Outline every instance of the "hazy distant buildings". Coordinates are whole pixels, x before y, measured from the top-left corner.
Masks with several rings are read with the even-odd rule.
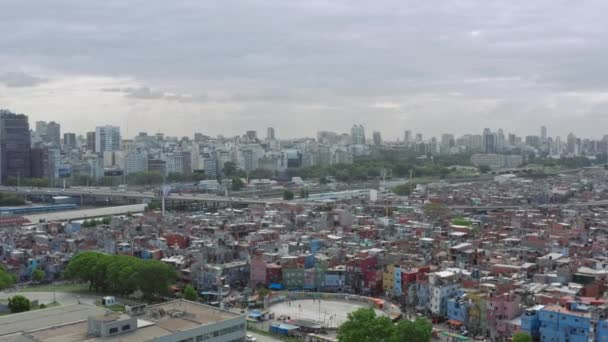
[[[96,143],[96,132],[87,132],[86,135],[86,146],[87,150],[91,152],[95,152],[96,148],[95,149]]]
[[[485,128],[483,132],[483,149],[485,153],[495,153],[496,151],[496,137],[491,131],[489,128]]]
[[[64,139],[63,145],[64,143],[65,148],[71,149],[76,148],[76,134],[74,133],[65,133],[64,136],[63,141]]]
[[[357,145],[364,145],[365,143],[365,131],[363,126],[361,125],[354,125],[351,129],[351,134],[352,144]]]
[[[383,141],[382,140],[381,133],[378,131],[374,131],[373,134],[373,142],[374,146],[381,146]]]
[[[120,128],[116,126],[105,125],[107,126],[100,126],[96,127],[95,138],[95,152],[102,154],[107,151],[118,151],[120,148]]]
[[[10,177],[31,177],[31,139],[28,120],[28,116],[21,114],[16,114],[6,110],[0,110],[0,178],[3,183]]]
[[[276,139],[275,135],[275,131],[273,127],[268,127],[267,130],[267,134],[266,139],[269,140],[274,140]]]
[[[522,165],[523,159],[521,155],[513,155],[491,154],[475,154],[471,156],[470,162],[473,166],[478,167],[483,166],[487,166],[494,170],[506,168],[516,168]]]

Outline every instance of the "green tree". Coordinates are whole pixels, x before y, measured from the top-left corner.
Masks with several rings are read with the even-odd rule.
[[[183,293],[183,298],[187,300],[193,301],[197,301],[198,299],[198,294],[196,290],[190,285],[187,285],[184,290]]]
[[[0,290],[7,288],[13,285],[16,281],[15,276],[9,273],[2,267],[0,267]]]
[[[31,308],[31,303],[29,299],[25,297],[20,295],[17,295],[8,299],[8,306],[11,312],[12,313],[16,313],[29,311]]]
[[[283,193],[283,199],[286,200],[293,200],[294,198],[294,193],[292,191],[286,190]]]
[[[427,342],[431,341],[432,333],[432,324],[427,320],[422,318],[418,318],[414,321],[406,320],[401,320],[395,327],[394,333],[388,341],[395,342],[407,341],[412,342]]]
[[[514,333],[512,340],[512,342],[532,342],[532,337],[528,334],[523,332],[519,332],[515,334]]]
[[[263,169],[255,169],[249,173],[249,178],[252,179],[268,179],[273,177],[274,175],[272,171],[271,170]]]
[[[233,177],[232,180],[231,190],[234,191],[238,191],[242,190],[245,186],[245,183],[238,177]]]
[[[446,219],[450,216],[450,209],[446,206],[442,204],[438,203],[427,203],[423,205],[423,211],[426,217],[428,217],[431,221],[436,222]]]
[[[15,206],[24,205],[25,201],[20,197],[14,194],[0,193],[0,206]]]
[[[236,175],[238,169],[236,163],[229,161],[224,164],[223,170],[222,170],[224,175],[227,177],[231,177]]]
[[[410,195],[411,190],[413,186],[414,185],[406,184],[402,184],[397,186],[392,189],[393,193],[400,196],[406,196]]]
[[[105,217],[101,219],[101,223],[105,225],[109,225],[111,222],[111,217]]]
[[[348,319],[338,328],[338,342],[358,342],[362,341],[371,342],[383,342],[390,341],[396,332],[391,319],[385,316],[380,317],[376,315],[374,310],[370,308],[363,308],[348,314]]]
[[[485,165],[480,165],[478,168],[479,172],[484,174],[490,172],[491,170],[491,168],[489,166]]]
[[[309,190],[306,188],[302,188],[300,191],[300,198],[308,198],[309,196]]]
[[[45,272],[41,269],[40,268],[36,268],[33,272],[32,275],[32,279],[34,282],[38,282],[42,281],[45,277],[46,276]]]

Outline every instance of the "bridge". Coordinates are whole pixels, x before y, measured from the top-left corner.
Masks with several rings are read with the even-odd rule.
[[[139,201],[161,199],[159,195],[151,191],[126,191],[88,187],[73,187],[64,189],[60,188],[44,188],[0,186],[0,191],[19,194],[29,196],[38,196],[51,197],[55,196],[84,197],[91,197],[111,199],[127,199]],[[170,194],[164,197],[166,202],[195,202],[208,204],[227,205],[251,205],[264,206],[281,202],[281,200],[275,199],[259,199],[251,198],[229,197],[205,194]]]

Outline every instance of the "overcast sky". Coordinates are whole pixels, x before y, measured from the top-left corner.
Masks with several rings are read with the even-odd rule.
[[[349,131],[354,122],[363,124],[368,134],[379,129],[387,139],[401,137],[405,129],[436,136],[444,132],[479,133],[484,127],[537,135],[542,124],[548,125],[549,135],[565,135],[571,131],[580,136],[601,138],[608,130],[608,1],[516,0],[501,1],[311,0],[191,0],[187,1],[119,0],[88,1],[78,0],[2,0],[0,14],[0,107],[27,114],[31,123],[37,120],[57,120],[65,131],[86,132],[101,124],[118,124],[130,136],[142,131],[187,135],[195,133],[234,135],[253,128],[264,135],[265,127],[274,126],[279,137],[312,136],[319,130]]]

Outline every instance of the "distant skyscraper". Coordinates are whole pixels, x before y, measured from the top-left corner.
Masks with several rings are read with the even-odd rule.
[[[483,143],[484,151],[487,153],[495,153],[496,151],[496,135],[493,134],[489,128],[485,128],[483,132]]]
[[[64,146],[67,148],[75,148],[76,146],[76,134],[74,133],[65,133],[64,136]]]
[[[266,135],[267,140],[275,140],[275,131],[273,127],[268,127],[267,130],[267,137]]]
[[[47,122],[43,121],[37,121],[35,124],[35,131],[40,137],[45,136],[46,136],[47,130]]]
[[[547,130],[546,126],[541,126],[541,139],[542,141],[546,141],[547,139]]]
[[[31,173],[31,143],[28,119],[26,115],[13,113],[7,110],[0,110],[0,177],[3,183],[10,177],[30,177]]]
[[[423,141],[423,135],[421,133],[417,133],[415,139],[416,142],[418,143]]]
[[[351,134],[352,144],[357,145],[364,145],[365,143],[365,134],[364,127],[361,125],[354,125],[351,129]]]
[[[373,142],[375,146],[379,146],[382,145],[382,140],[381,133],[378,131],[374,131],[373,134]]]
[[[411,130],[405,130],[404,133],[404,141],[405,143],[409,143],[412,142],[412,138],[413,138]]]
[[[59,147],[60,145],[61,134],[60,131],[60,124],[57,123],[53,121],[52,121],[47,124],[46,131],[46,137],[45,141],[53,145],[53,147]]]
[[[116,126],[105,125],[107,126],[97,126],[95,134],[95,151],[102,154],[107,151],[118,151],[120,148],[120,128]]]
[[[95,149],[96,143],[96,132],[87,132],[86,135],[86,146],[89,151],[94,152],[95,152],[96,148]]]

